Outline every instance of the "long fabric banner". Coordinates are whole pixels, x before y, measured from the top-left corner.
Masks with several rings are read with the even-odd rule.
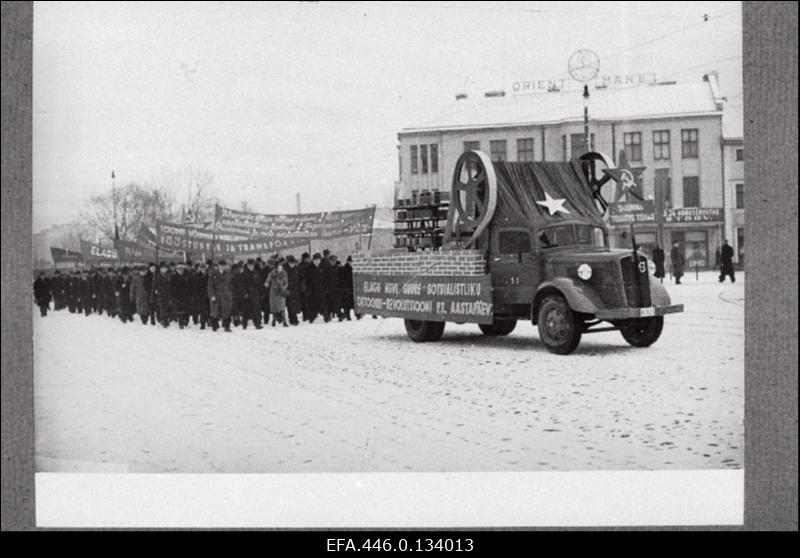
[[[116,249],[102,246],[83,240],[80,241],[81,251],[83,257],[87,263],[106,262],[112,262],[119,259]]]
[[[156,226],[155,236],[157,245],[166,249],[211,254],[230,257],[239,256],[250,256],[258,254],[266,255],[290,248],[308,246],[308,239],[303,237],[278,238],[273,236],[269,237],[256,237],[248,238],[226,229],[217,230],[212,228],[203,228],[193,225],[158,222]]]
[[[366,234],[371,232],[374,219],[375,207],[353,210],[299,214],[262,214],[245,212],[217,206],[216,211],[216,224],[219,230],[250,237],[272,238],[277,240],[300,239],[306,240],[342,237]]]

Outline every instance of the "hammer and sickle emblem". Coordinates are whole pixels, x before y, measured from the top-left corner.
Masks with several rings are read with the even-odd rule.
[[[627,190],[636,186],[633,176],[629,170],[623,170],[620,175],[620,182],[623,190]]]

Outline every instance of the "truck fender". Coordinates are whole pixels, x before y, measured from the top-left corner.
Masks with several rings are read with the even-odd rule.
[[[654,277],[650,276],[650,285],[651,301],[654,306],[668,306],[671,304],[671,300],[667,291],[663,284]]]
[[[563,295],[570,308],[576,312],[586,314],[594,314],[597,310],[605,307],[605,305],[599,296],[592,289],[588,288],[578,280],[564,277],[559,277],[543,283],[539,286],[531,308],[531,319],[535,325],[538,319],[538,310],[540,302],[549,294],[555,293]]]

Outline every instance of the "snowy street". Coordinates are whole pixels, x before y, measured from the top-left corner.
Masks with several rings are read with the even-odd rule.
[[[510,337],[485,338],[475,325],[447,324],[442,341],[416,345],[406,337],[402,320],[365,318],[359,321],[304,324],[294,328],[236,329],[231,333],[156,327],[102,317],[53,312],[43,319],[33,307],[37,471],[219,472],[234,473],[308,472],[505,471],[608,469],[694,469],[743,467],[744,353],[744,273],[737,273],[737,284],[718,284],[714,272],[703,272],[697,282],[692,272],[679,287],[666,280],[673,302],[685,304],[685,313],[666,316],[663,337],[649,349],[631,348],[617,331],[585,335],[574,355],[558,356],[545,351],[532,324],[520,322]]]

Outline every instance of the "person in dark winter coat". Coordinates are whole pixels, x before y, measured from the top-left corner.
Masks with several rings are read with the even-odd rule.
[[[153,283],[157,270],[157,265],[151,262],[148,266],[147,271],[143,278],[143,284],[145,289],[148,294],[149,320],[151,325],[155,325],[157,321],[157,309],[153,295]]]
[[[678,241],[675,241],[671,250],[671,257],[672,273],[676,284],[681,284],[680,280],[684,273],[685,259],[683,252]]]
[[[209,276],[207,290],[210,303],[210,313],[212,324],[212,329],[217,330],[221,321],[225,331],[230,332],[231,315],[231,311],[233,295],[231,289],[232,274],[225,260],[220,260],[218,268],[209,271]]]
[[[293,255],[288,255],[286,262],[287,283],[289,295],[286,301],[288,319],[290,324],[294,326],[299,324],[297,315],[302,309],[301,297],[302,285],[302,280],[297,260]]]
[[[150,290],[144,281],[148,271],[145,266],[140,266],[138,270],[132,278],[131,283],[129,298],[134,307],[135,311],[140,317],[140,319],[145,326],[147,324],[151,314],[150,303]]]
[[[132,303],[130,294],[132,279],[128,267],[123,267],[120,272],[115,281],[115,295],[119,305],[119,315],[122,322],[124,323],[133,321],[134,306]]]
[[[84,313],[86,317],[91,315],[92,300],[91,297],[91,286],[88,279],[88,273],[84,270],[80,276],[77,286],[78,304],[78,313]]]
[[[118,303],[114,286],[116,281],[116,277],[112,269],[113,268],[108,268],[100,279],[100,289],[101,293],[100,298],[100,304],[109,317],[116,317],[118,310]]]
[[[248,259],[246,264],[241,272],[239,276],[238,286],[240,297],[240,307],[242,322],[242,328],[246,329],[249,321],[252,320],[256,329],[261,329],[261,297],[262,283],[260,273],[256,268],[256,263],[254,259]]]
[[[61,275],[60,270],[55,270],[53,277],[51,280],[51,289],[54,306],[54,310],[58,311],[64,308],[66,303],[65,282],[64,277]]]
[[[665,275],[665,265],[664,267],[665,257],[664,251],[659,244],[657,244],[652,253],[652,260],[655,266],[655,271],[654,276],[662,282]]]
[[[90,292],[91,306],[92,313],[102,314],[104,308],[102,302],[101,282],[102,276],[102,268],[98,269],[93,266],[90,269],[88,279]]]
[[[305,301],[308,314],[308,322],[313,323],[317,316],[325,313],[325,282],[323,272],[321,265],[322,259],[319,253],[315,253],[310,265],[306,268],[305,279],[306,292]]]
[[[40,309],[40,313],[42,317],[46,317],[50,302],[52,298],[51,287],[51,282],[46,276],[45,272],[41,272],[34,282],[33,286],[35,302]]]
[[[720,283],[724,282],[726,276],[730,277],[732,283],[735,283],[735,274],[733,262],[733,257],[734,253],[733,249],[729,244],[727,239],[723,240],[723,245],[720,251],[720,272],[719,281]]]
[[[78,301],[79,303],[78,288],[78,284],[80,280],[79,271],[74,271],[70,277],[66,280],[65,284],[66,302],[70,313],[75,313],[79,310]]]
[[[330,321],[333,313],[342,318],[339,300],[339,272],[335,265],[337,257],[329,255],[327,259],[323,258],[320,265],[323,273],[325,298],[323,316],[325,322]]]
[[[343,317],[349,321],[351,320],[351,313],[354,308],[353,281],[352,256],[348,256],[344,265],[339,267],[339,279],[340,303]]]
[[[180,329],[188,326],[190,314],[192,310],[193,284],[190,275],[187,273],[185,264],[179,262],[176,267],[176,273],[170,277],[170,289],[173,312]]]
[[[237,326],[241,324],[241,308],[243,305],[243,294],[241,286],[241,266],[239,262],[235,262],[231,267],[231,289],[232,295],[231,318],[234,326]]]
[[[195,263],[195,272],[191,275],[193,292],[192,301],[192,319],[195,324],[199,324],[201,329],[205,329],[208,322],[210,307],[207,291],[208,277],[207,270],[208,266],[205,262]]]
[[[309,315],[308,306],[306,300],[306,294],[307,290],[306,283],[306,277],[309,266],[312,266],[310,253],[306,252],[301,255],[301,260],[298,266],[299,271],[301,291],[300,294],[300,302],[302,310],[302,317],[303,321],[308,321]]]
[[[158,274],[153,278],[153,286],[152,297],[156,305],[158,314],[158,320],[164,328],[169,327],[171,313],[170,310],[171,296],[171,289],[170,278],[168,274],[168,267],[165,263],[161,263]]]

